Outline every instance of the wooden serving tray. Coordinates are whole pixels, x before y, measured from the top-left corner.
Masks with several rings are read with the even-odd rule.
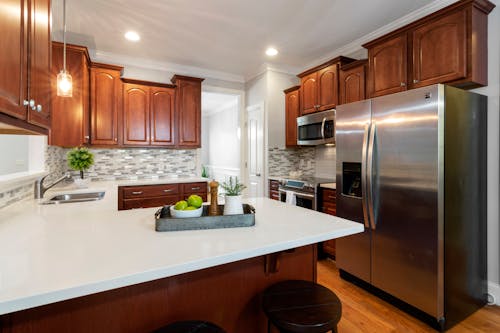
[[[209,206],[203,206],[203,212],[201,217],[189,218],[173,218],[170,214],[170,206],[165,206],[157,211],[155,214],[155,230],[159,232],[168,231],[196,230],[225,228],[250,227],[255,225],[255,210],[253,206],[247,204],[243,204],[243,214],[233,215],[208,216],[208,212]],[[220,212],[223,212],[224,207],[222,204],[218,206]]]

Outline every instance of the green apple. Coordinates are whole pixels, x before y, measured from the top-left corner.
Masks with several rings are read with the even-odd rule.
[[[188,203],[184,200],[180,200],[182,201],[179,201],[175,204],[174,209],[177,210],[184,210],[188,207]]]
[[[191,206],[192,206],[196,208],[200,208],[201,207],[203,203],[203,199],[199,196],[194,194],[189,196],[187,201],[190,207]]]
[[[199,208],[193,206],[189,206],[184,209],[185,210],[195,210]]]

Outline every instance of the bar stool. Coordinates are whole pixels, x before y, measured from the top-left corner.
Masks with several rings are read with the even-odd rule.
[[[223,329],[209,322],[201,321],[180,321],[167,325],[151,333],[226,333]]]
[[[340,320],[342,312],[342,307],[339,298],[330,290],[325,287],[313,282],[297,280],[290,280],[277,283],[266,289],[263,294],[263,309],[268,318],[268,333],[270,332],[271,322],[282,333],[321,333],[332,332],[337,333],[337,325]]]

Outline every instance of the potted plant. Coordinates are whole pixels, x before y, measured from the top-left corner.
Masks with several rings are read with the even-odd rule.
[[[247,187],[238,181],[238,177],[229,177],[229,181],[223,182],[220,186],[225,192],[225,199],[224,210],[223,214],[228,215],[243,214],[243,210],[241,196],[242,191]]]
[[[94,161],[94,156],[87,148],[83,147],[77,147],[68,152],[67,157],[68,166],[73,170],[80,172],[80,178],[74,178],[75,182],[78,187],[86,187],[88,182],[88,178],[84,180],[84,171],[89,169],[93,165]]]

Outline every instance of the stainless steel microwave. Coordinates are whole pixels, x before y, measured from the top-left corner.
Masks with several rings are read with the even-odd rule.
[[[297,118],[297,145],[312,145],[331,144],[335,144],[335,109],[325,111],[302,116]]]

